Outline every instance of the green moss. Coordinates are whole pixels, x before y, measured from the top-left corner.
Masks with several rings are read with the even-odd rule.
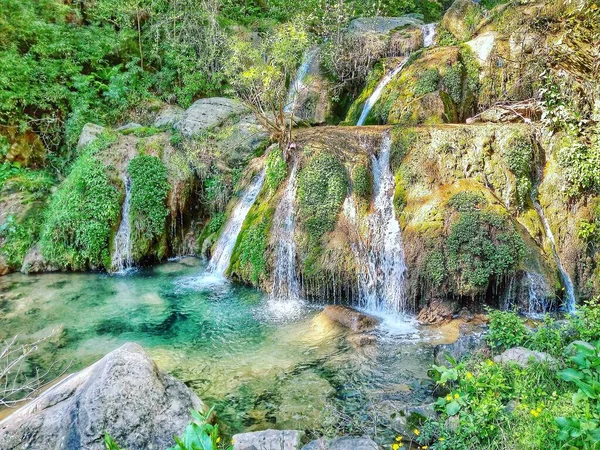
[[[487,203],[485,198],[482,194],[478,192],[468,191],[463,191],[454,195],[450,198],[447,205],[453,208],[459,212],[474,212],[479,208]]]
[[[417,133],[412,129],[404,127],[396,127],[392,129],[391,134],[392,144],[390,158],[390,164],[393,171],[396,171],[404,158],[412,148],[417,138]]]
[[[439,72],[437,68],[431,68],[433,69],[428,69],[421,74],[414,88],[414,93],[418,96],[423,96],[429,93],[433,92],[438,89],[438,85],[440,80],[440,76]]]
[[[212,236],[218,236],[220,233],[221,228],[222,228],[226,221],[226,216],[224,212],[220,212],[213,215],[207,224],[203,228],[201,232],[198,236],[196,240],[196,244],[198,253],[201,253],[204,241]]]
[[[510,143],[504,155],[505,160],[510,170],[515,176],[517,180],[516,192],[517,194],[517,201],[521,209],[524,208],[533,185],[534,150],[531,141],[527,138],[523,136],[518,136]]]
[[[457,105],[461,103],[462,99],[463,83],[463,73],[464,67],[461,61],[457,61],[447,70],[442,79],[443,84],[445,89],[448,93],[453,102]]]
[[[151,246],[165,231],[165,220],[168,214],[166,199],[170,187],[167,178],[167,169],[159,158],[146,155],[139,155],[130,161],[128,169],[132,184],[131,189],[131,209],[130,218],[132,226],[134,257],[138,258],[147,254]]]
[[[353,169],[352,175],[353,183],[353,190],[356,195],[364,199],[369,199],[372,194],[373,185],[371,173],[367,165],[363,163],[358,163]]]
[[[458,40],[454,37],[455,36],[443,27],[438,27],[437,32],[437,41],[438,45],[442,47],[447,46],[451,46],[458,45]]]
[[[283,156],[283,153],[279,147],[277,147],[270,152],[267,158],[266,167],[265,184],[272,193],[276,191],[281,183],[285,180],[287,173],[287,164]]]
[[[8,216],[4,223],[0,227],[0,236],[5,240],[0,248],[0,253],[5,259],[8,266],[17,268],[21,266],[28,249],[38,240],[44,218],[45,206],[45,202],[38,201],[30,207],[25,215],[19,219],[14,216]]]
[[[385,72],[383,64],[379,63],[374,66],[374,67],[368,77],[364,88],[360,95],[352,104],[349,109],[343,124],[348,125],[356,125],[357,122],[362,112],[364,105],[378,85]],[[365,124],[368,125],[373,123],[368,116]]]
[[[404,171],[401,167],[395,174],[395,186],[394,197],[393,201],[397,216],[399,217],[402,212],[407,205],[408,197],[408,188],[406,180],[406,175]]]
[[[440,286],[444,281],[446,279],[447,271],[445,264],[445,260],[443,252],[439,250],[435,250],[428,254],[425,264],[426,272],[427,279],[430,280],[433,286]]]
[[[118,220],[122,195],[111,180],[111,173],[114,169],[108,167],[94,155],[115,141],[115,136],[105,133],[87,147],[73,165],[70,173],[53,196],[48,209],[40,240],[43,255],[50,263],[59,267],[80,270],[89,267],[106,267],[110,266],[109,244],[112,231]]]

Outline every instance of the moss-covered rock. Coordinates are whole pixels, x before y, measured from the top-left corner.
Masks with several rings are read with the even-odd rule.
[[[458,41],[463,42],[471,38],[483,16],[481,7],[476,3],[471,0],[455,0],[454,2],[446,12],[443,17],[441,22],[441,26],[452,34]]]

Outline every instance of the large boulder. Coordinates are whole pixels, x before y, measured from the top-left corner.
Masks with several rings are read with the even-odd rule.
[[[153,124],[155,127],[162,128],[172,127],[176,123],[181,120],[185,112],[185,110],[175,105],[167,105],[159,111],[155,119]]]
[[[501,354],[495,357],[494,358],[494,362],[502,364],[507,364],[512,363],[524,367],[531,363],[542,363],[546,362],[550,364],[555,364],[556,360],[546,353],[532,350],[522,347],[515,347],[505,351]]]
[[[35,400],[17,411],[0,423],[0,449],[25,449],[104,450],[103,438],[106,432],[122,447],[131,450],[163,450],[173,444],[173,436],[182,433],[190,419],[190,410],[204,409],[204,405],[196,395],[181,382],[159,370],[155,364],[138,344],[128,343],[107,355],[95,364],[66,378],[45,392]]]
[[[471,0],[456,0],[445,13],[440,24],[443,28],[451,33],[460,41],[465,41],[471,38],[477,25],[482,17],[480,8],[476,3]]]
[[[91,123],[88,123],[84,125],[77,144],[77,148],[80,149],[97,139],[98,136],[106,129],[102,126]]]
[[[376,317],[366,314],[349,307],[337,305],[328,305],[323,309],[323,314],[332,320],[355,332],[359,332],[371,330],[378,325],[379,321]]]
[[[264,430],[266,431],[253,432],[237,434],[233,436],[233,450],[298,450],[300,443],[300,432],[293,430]]]
[[[376,443],[368,437],[350,437],[346,436],[333,439],[330,440],[323,438],[313,441],[303,447],[302,450],[377,450],[378,448]]]
[[[206,98],[198,100],[184,112],[181,119],[173,126],[185,136],[190,137],[217,127],[224,123],[227,119],[234,115],[239,115],[247,112],[247,108],[239,101],[227,98],[216,97],[214,98]]]
[[[395,17],[363,17],[352,20],[348,27],[348,32],[359,33],[369,33],[386,34],[392,31],[403,27],[412,26],[419,26],[423,25],[423,21],[412,15],[405,15],[407,16]]]
[[[457,340],[451,344],[443,344],[439,345],[434,348],[434,355],[435,363],[439,365],[449,365],[448,358],[458,361],[468,355],[472,354],[485,348],[485,343],[483,339],[486,331],[481,327],[477,326],[473,328],[467,325],[463,325],[460,330],[460,334]]]

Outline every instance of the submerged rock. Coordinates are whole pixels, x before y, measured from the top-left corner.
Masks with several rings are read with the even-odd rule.
[[[434,348],[434,355],[435,363],[439,365],[448,365],[447,356],[456,361],[457,361],[470,354],[472,354],[484,348],[485,344],[483,338],[485,334],[485,329],[480,326],[474,327],[462,325],[460,330],[460,334],[457,340],[451,344],[445,344],[439,345]]]
[[[349,307],[334,305],[327,305],[322,313],[332,320],[355,332],[367,331],[373,329],[378,325],[379,321],[376,317],[366,314]]]
[[[80,149],[97,139],[98,136],[106,129],[102,126],[91,123],[88,123],[84,125],[77,144],[77,148]]]
[[[311,442],[302,448],[302,450],[377,450],[378,448],[376,443],[368,437],[341,437],[330,440],[323,438]]]
[[[263,431],[237,434],[233,436],[233,450],[298,450],[300,442],[300,432],[293,430],[267,430]]]
[[[526,367],[530,363],[538,363],[547,362],[551,364],[555,364],[556,360],[546,353],[532,350],[522,347],[515,347],[507,350],[498,356],[494,357],[494,361],[501,364],[514,363],[522,367]]]
[[[35,450],[59,449],[74,450],[79,449],[104,450],[103,434],[108,433],[121,447],[131,450],[161,450],[173,445],[173,436],[181,434],[190,420],[190,410],[204,409],[204,405],[196,395],[181,382],[159,370],[155,364],[138,344],[127,343],[88,368],[69,376],[45,392],[40,397],[17,411],[0,423],[0,449],[25,448]]]

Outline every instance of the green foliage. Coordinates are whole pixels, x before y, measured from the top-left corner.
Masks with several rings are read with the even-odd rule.
[[[438,27],[437,32],[437,42],[439,46],[453,46],[459,44],[458,40],[454,37],[455,36],[443,27]]]
[[[138,253],[138,257],[146,254],[152,243],[163,234],[165,227],[165,220],[168,214],[168,210],[166,206],[166,199],[170,187],[167,178],[167,169],[159,158],[146,155],[139,155],[131,160],[128,167],[128,172],[131,179],[131,203],[130,217],[133,234],[134,250]]]
[[[109,434],[105,433],[104,437],[104,441],[106,449],[107,450],[121,450],[121,449],[118,445],[112,438]]]
[[[576,197],[583,193],[589,192],[600,193],[600,166],[600,142],[588,144],[580,142],[576,142],[571,145],[560,149],[558,153],[558,162],[564,173],[569,183],[566,194],[571,197]]]
[[[443,252],[439,250],[436,250],[429,253],[426,260],[426,272],[427,278],[431,281],[434,286],[440,286],[446,278],[446,273],[445,260]]]
[[[68,176],[53,195],[48,208],[40,239],[42,252],[49,262],[59,267],[80,270],[89,267],[109,267],[110,259],[108,249],[112,231],[118,220],[122,195],[113,183],[105,165],[94,155],[114,141],[114,136],[104,134],[86,148],[75,162]]]
[[[44,216],[44,203],[41,202],[28,209],[24,217],[19,220],[14,216],[8,216],[3,224],[0,225],[0,237],[4,239],[3,245],[0,248],[0,252],[4,257],[7,264],[11,267],[20,267],[28,250],[38,240]]]
[[[391,132],[392,144],[390,158],[390,164],[393,171],[396,171],[402,162],[402,161],[411,149],[416,140],[417,136],[416,132],[412,129],[401,127],[394,127]]]
[[[437,68],[433,68],[425,71],[421,74],[414,88],[414,93],[418,96],[423,96],[436,90],[437,90],[440,79],[440,75]]]
[[[534,151],[533,146],[529,139],[517,137],[508,148],[505,157],[508,167],[517,179],[517,184],[516,188],[517,194],[517,200],[520,207],[523,208],[529,196],[533,183]]]
[[[394,196],[393,200],[396,213],[398,217],[404,209],[408,201],[408,191],[407,187],[406,174],[401,166],[396,172],[395,177],[395,185]]]
[[[461,61],[457,61],[449,68],[447,70],[442,79],[442,82],[446,90],[450,96],[455,105],[460,105],[462,101],[463,85],[463,75],[464,67]]]
[[[283,151],[278,147],[270,152],[267,158],[266,167],[265,184],[272,193],[276,191],[280,185],[285,179],[287,175],[287,164],[283,156]]]
[[[530,334],[520,317],[516,313],[508,311],[488,310],[489,324],[489,330],[485,337],[486,341],[493,350],[501,350],[524,345],[530,338]]]
[[[230,198],[231,190],[231,186],[225,174],[214,167],[208,175],[204,177],[203,184],[203,196],[202,200],[207,209],[213,213],[222,212],[224,211]]]
[[[271,225],[271,221],[266,218],[262,218],[257,222],[248,227],[243,236],[243,239],[239,240],[239,255],[238,259],[242,270],[246,273],[248,278],[254,285],[258,285],[260,281],[266,277],[267,264],[265,256],[266,248],[268,244],[268,235]]]
[[[462,213],[465,212],[474,212],[479,208],[487,203],[484,196],[480,192],[467,191],[463,191],[454,195],[450,198],[447,205]]]
[[[300,172],[298,182],[298,215],[311,240],[316,244],[325,233],[332,231],[335,225],[340,208],[348,192],[348,181],[345,169],[336,157],[327,153],[320,153],[310,159],[307,165]]]
[[[356,195],[365,199],[370,199],[372,194],[373,186],[371,173],[369,169],[366,164],[360,163],[355,165],[352,172],[353,190]]]

